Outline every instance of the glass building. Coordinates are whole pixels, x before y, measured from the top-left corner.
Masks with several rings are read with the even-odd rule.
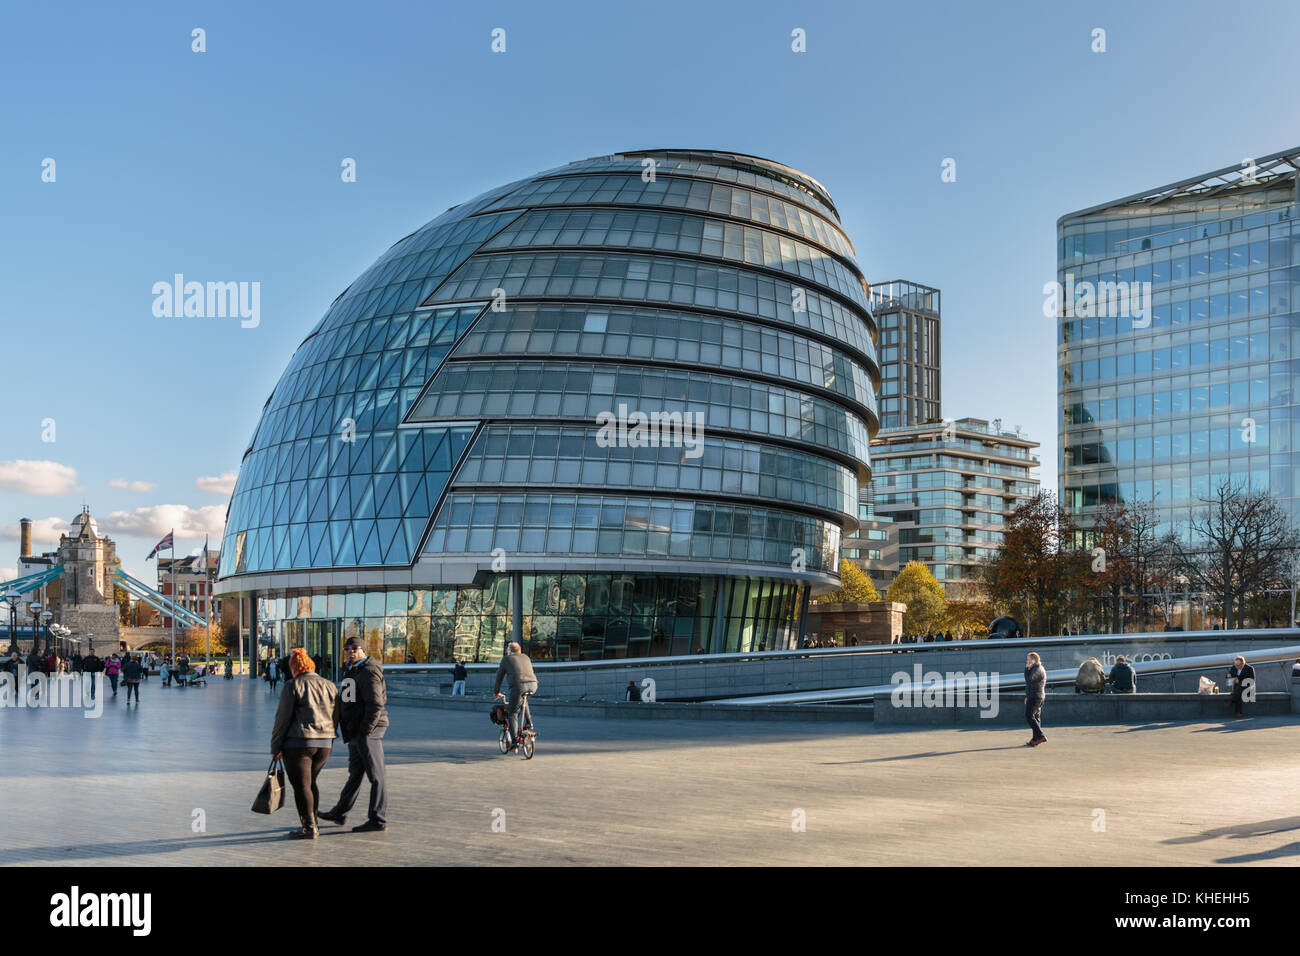
[[[866,284],[829,193],[811,177],[776,162],[732,153],[690,150],[633,152],[580,161],[500,187],[452,209],[398,242],[341,293],[300,345],[268,400],[245,455],[228,511],[218,590],[234,596],[266,653],[304,645],[331,670],[341,639],[358,634],[385,662],[491,661],[513,637],[537,659],[576,660],[786,648],[796,645],[810,590],[836,586],[842,536],[857,529],[859,484],[870,480],[869,444],[878,427],[876,335]]]
[[[879,402],[881,426],[885,428],[904,427],[939,420],[941,404],[940,290],[905,280],[894,280],[871,285],[872,310],[880,328],[880,348],[881,386]]]
[[[1268,490],[1296,515],[1295,454],[1300,453],[1300,397],[1293,386],[1300,374],[1300,318],[1295,305],[1300,294],[1300,233],[1296,221],[1298,151],[1293,150],[1242,163],[1063,216],[1058,222],[1058,326],[1060,481],[1062,503],[1086,530],[1098,509],[1110,502],[1154,502],[1162,528],[1186,536],[1188,519],[1203,499],[1224,482]]]
[[[962,599],[979,563],[994,555],[1001,541],[1005,516],[1039,493],[1039,482],[1033,471],[1040,463],[1032,451],[1039,446],[1016,430],[1003,430],[1001,422],[967,418],[896,429],[882,429],[871,443],[875,475],[872,482],[876,514],[894,520],[898,529],[898,567],[916,560],[928,566],[951,599]]]

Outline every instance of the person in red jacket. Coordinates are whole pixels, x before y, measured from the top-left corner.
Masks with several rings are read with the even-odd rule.
[[[104,663],[104,672],[110,682],[113,692],[112,696],[116,698],[118,691],[118,680],[121,669],[122,663],[116,652],[114,653]]]

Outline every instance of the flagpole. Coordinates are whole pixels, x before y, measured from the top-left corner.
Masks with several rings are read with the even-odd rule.
[[[175,648],[175,632],[176,618],[175,607],[178,603],[175,583],[174,528],[172,529],[170,549],[172,555],[170,564],[173,608],[170,615],[171,623],[171,650],[172,668],[175,669],[177,665],[177,660]]]
[[[207,670],[211,670],[210,647],[210,634],[213,613],[211,588],[209,584],[207,588],[207,609],[205,629],[205,662]],[[205,534],[205,540],[202,563],[205,580],[207,586],[209,577],[207,564],[208,556],[208,539]]]

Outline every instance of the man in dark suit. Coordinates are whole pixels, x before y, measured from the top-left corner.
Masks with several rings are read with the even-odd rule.
[[[389,724],[386,708],[386,687],[380,663],[366,654],[361,639],[352,636],[344,643],[343,656],[347,664],[340,687],[340,731],[349,751],[349,777],[334,808],[316,815],[341,826],[356,800],[364,777],[371,785],[367,822],[353,828],[353,832],[381,832],[387,830],[385,772],[382,738]]]
[[[1227,675],[1231,683],[1231,698],[1234,711],[1234,717],[1239,718],[1244,716],[1242,711],[1243,699],[1253,703],[1255,698],[1256,688],[1255,673],[1253,667],[1247,663],[1243,657],[1238,655],[1229,669]]]

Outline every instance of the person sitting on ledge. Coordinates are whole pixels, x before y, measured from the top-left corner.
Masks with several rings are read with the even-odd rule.
[[[1106,679],[1105,671],[1099,661],[1094,657],[1083,662],[1080,666],[1076,676],[1075,693],[1101,694],[1105,689]]]
[[[1113,692],[1128,694],[1136,692],[1136,674],[1132,666],[1123,655],[1119,655],[1106,681],[1113,686]]]

